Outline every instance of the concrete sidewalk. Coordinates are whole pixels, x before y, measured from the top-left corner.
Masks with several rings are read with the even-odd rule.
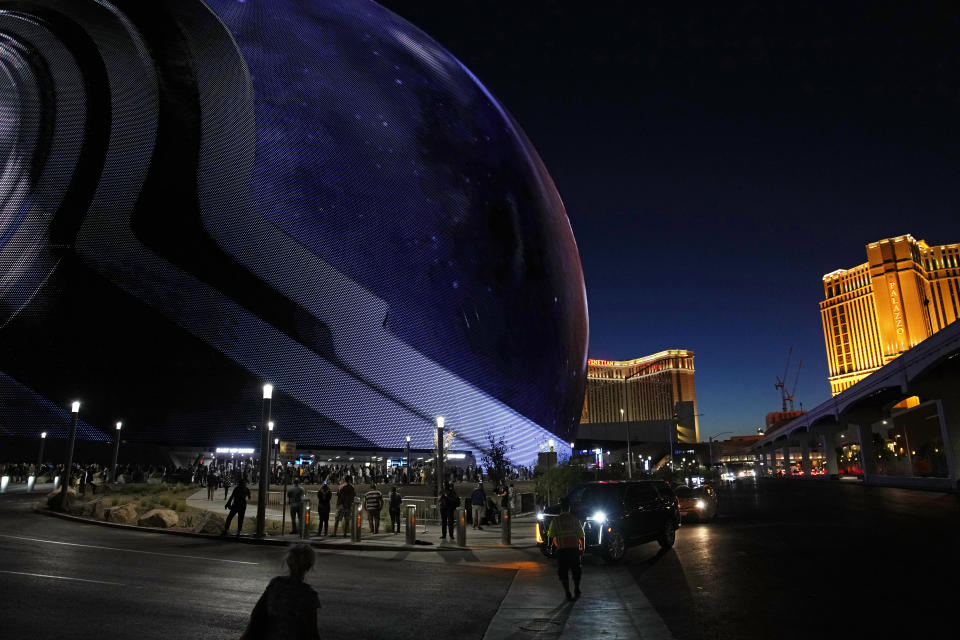
[[[584,595],[575,601],[566,601],[557,576],[555,563],[527,562],[520,565],[515,578],[483,636],[483,640],[521,640],[527,638],[545,638],[573,639],[595,637],[641,640],[674,640],[674,636],[626,569],[621,566],[585,567],[582,585]]]
[[[465,548],[458,546],[455,539],[442,540],[439,522],[422,520],[418,516],[416,548],[431,547],[437,550],[512,548],[536,546],[535,517],[531,514],[512,518],[511,544],[508,548],[501,544],[501,527],[497,525],[474,529],[468,524]],[[361,541],[357,543],[352,542],[351,538],[342,534],[342,522],[337,536],[316,536],[317,526],[315,514],[311,514],[309,542],[316,547],[331,546],[341,549],[345,548],[415,548],[406,543],[403,521],[399,534],[390,533],[390,517],[381,517],[379,533],[375,534],[369,532],[365,515]],[[226,500],[222,499],[222,490],[218,490],[213,500],[207,499],[207,490],[202,488],[185,501],[189,507],[225,515],[223,507]],[[285,521],[285,531],[290,530],[290,516],[288,511],[285,518],[278,508],[267,506],[266,515],[268,520],[278,522]],[[270,537],[274,539],[294,541],[300,538],[290,533]],[[247,518],[255,517],[257,503],[253,502],[247,507]],[[328,531],[333,532],[335,514],[331,513],[328,524]]]

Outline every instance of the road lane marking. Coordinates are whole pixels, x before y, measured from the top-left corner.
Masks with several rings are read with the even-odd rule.
[[[12,571],[0,570],[0,573],[7,574],[54,579],[84,582],[120,586],[125,586],[121,583],[71,577],[32,573]]]
[[[60,545],[109,550],[149,555],[200,560],[248,565],[258,565],[258,562],[241,561],[209,557],[166,553],[102,546],[58,541],[34,538],[6,535],[0,534],[0,538],[4,538]]]

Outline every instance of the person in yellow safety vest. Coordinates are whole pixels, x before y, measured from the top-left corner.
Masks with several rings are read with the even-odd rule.
[[[551,544],[556,547],[556,554],[558,558],[558,575],[568,601],[580,597],[581,593],[580,585],[582,572],[581,567],[581,557],[584,546],[585,534],[582,526],[577,517],[570,512],[569,502],[565,498],[560,501],[561,513],[552,520],[547,533],[547,537]],[[572,571],[574,584],[574,591],[572,596],[569,587],[568,575]]]

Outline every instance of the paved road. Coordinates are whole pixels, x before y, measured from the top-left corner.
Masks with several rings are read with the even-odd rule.
[[[953,625],[960,556],[960,496],[858,486],[854,484],[780,481],[723,489],[720,516],[715,522],[683,526],[674,549],[664,553],[654,543],[631,549],[624,564],[612,568],[589,556],[585,562],[585,597],[571,606],[562,601],[552,570],[535,551],[322,552],[310,580],[322,596],[324,636],[371,638],[552,638],[609,637],[690,640],[753,638],[801,639],[849,637],[883,638],[934,632],[942,622]],[[279,572],[282,549],[79,525],[30,513],[27,495],[0,498],[0,637],[7,638],[236,638],[266,581]]]

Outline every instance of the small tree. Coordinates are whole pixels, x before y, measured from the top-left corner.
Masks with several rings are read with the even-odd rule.
[[[506,455],[508,448],[502,435],[497,439],[490,433],[487,434],[488,444],[488,448],[482,450],[482,460],[486,468],[489,475],[495,486],[501,485],[507,477],[508,465]]]
[[[581,467],[566,463],[544,470],[537,474],[535,481],[535,490],[537,495],[542,497],[549,503],[554,503],[567,494],[577,485],[583,481],[583,471]]]

